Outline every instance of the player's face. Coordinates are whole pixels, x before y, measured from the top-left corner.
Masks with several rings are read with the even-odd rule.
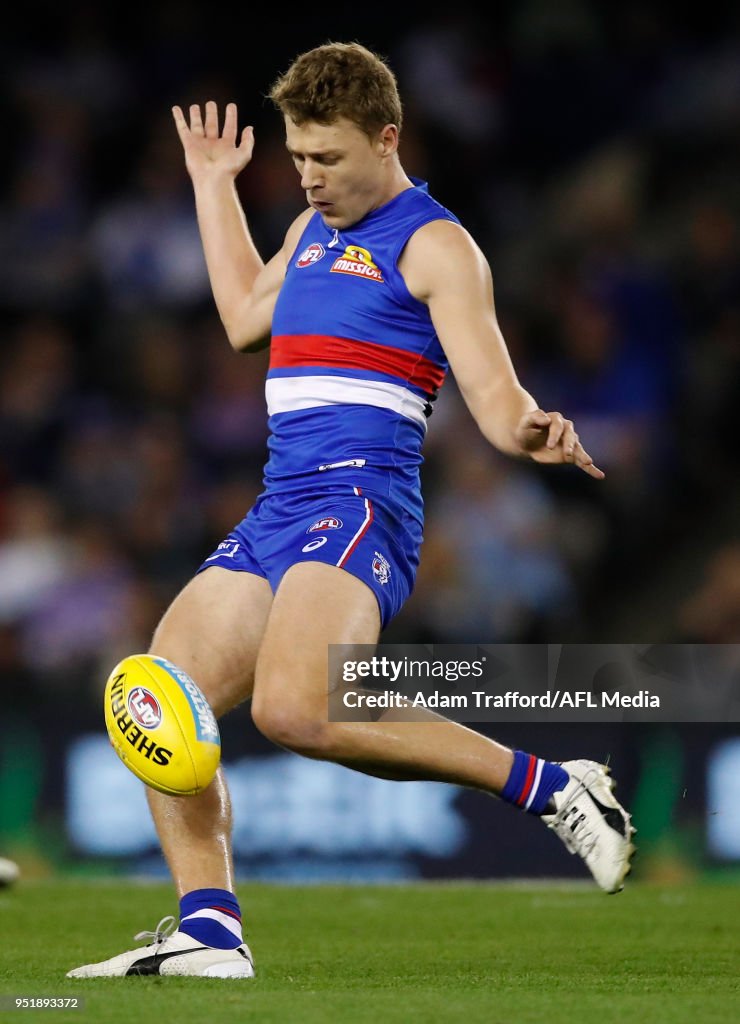
[[[360,220],[371,210],[381,205],[391,197],[384,194],[387,184],[387,159],[396,151],[397,131],[391,124],[371,139],[348,119],[341,118],[329,126],[307,121],[299,126],[286,116],[286,145],[301,176],[301,186],[305,191],[309,204],[318,211],[329,228],[344,228]]]

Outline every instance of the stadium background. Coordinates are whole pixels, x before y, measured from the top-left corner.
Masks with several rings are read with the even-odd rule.
[[[172,103],[237,100],[242,122],[256,125],[257,155],[238,186],[262,254],[273,252],[303,199],[265,90],[298,52],[329,39],[358,39],[389,57],[406,100],[402,158],[471,229],[494,267],[499,317],[522,381],[546,408],[563,409],[608,477],[601,485],[572,470],[542,471],[501,458],[481,441],[450,380],[431,419],[424,471],[428,523],[417,592],[385,636],[397,642],[737,642],[740,626],[740,558],[735,410],[739,382],[740,23],[724,4],[682,14],[655,3],[524,2],[496,4],[481,21],[462,4],[441,17],[327,14],[325,19],[275,17],[256,33],[250,19],[190,3],[24,6],[26,27],[0,38],[3,73],[0,229],[0,853],[18,858],[27,874],[163,871],[137,784],[116,761],[103,736],[100,696],[109,669],[123,654],[143,649],[161,612],[203,557],[244,513],[259,490],[265,443],[264,356],[238,357],[230,350],[213,307],[196,228],[191,190],[169,111]],[[224,722],[224,750],[237,808],[236,845],[241,876],[292,880],[582,874],[544,830],[475,794],[432,785],[395,786],[276,751],[259,737],[242,708]],[[740,857],[738,729],[718,726],[481,729],[552,758],[609,755],[640,828],[639,873],[665,879],[724,869]]]

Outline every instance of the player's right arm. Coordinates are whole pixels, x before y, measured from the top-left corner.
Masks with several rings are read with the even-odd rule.
[[[245,128],[237,145],[237,109],[234,103],[227,104],[222,133],[219,134],[217,103],[210,101],[206,103],[204,124],[199,104],[190,105],[190,125],[179,106],[173,107],[173,115],[185,156],[186,166],[192,180],[195,195],[197,218],[214,299],[230,343],[235,350],[256,351],[268,344],[276,299],[283,281],[288,260],[312,211],[304,211],[290,227],[282,249],[265,265],[252,240],[236,189],[235,179],[251,160],[254,144],[254,134],[251,125]]]

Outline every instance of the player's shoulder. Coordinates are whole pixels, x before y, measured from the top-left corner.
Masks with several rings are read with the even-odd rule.
[[[457,247],[467,245],[471,240],[469,233],[461,223],[457,216],[430,193],[427,183],[411,176],[410,180],[417,186],[402,193],[407,202],[405,209],[405,223],[409,234],[407,244],[412,243],[416,246],[423,247],[427,245],[443,247],[449,245]]]
[[[440,215],[439,217],[431,219],[420,225],[415,231],[411,238],[423,239],[426,244],[440,245],[444,244],[463,247],[475,244],[471,234],[460,222]]]
[[[480,248],[470,233],[459,221],[441,218],[428,221],[417,228],[408,240],[404,256],[407,263],[417,261],[445,263],[451,260],[461,261],[466,263],[471,260],[478,262],[482,256]]]
[[[399,269],[411,294],[423,302],[428,302],[431,296],[443,291],[458,290],[464,281],[472,278],[479,279],[488,272],[486,259],[470,233],[458,222],[445,219],[437,219],[420,226],[410,238],[399,261]]]

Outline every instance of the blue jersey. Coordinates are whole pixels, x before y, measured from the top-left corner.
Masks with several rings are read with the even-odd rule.
[[[421,523],[423,507],[419,483],[422,444],[432,403],[449,367],[426,306],[410,294],[397,267],[399,257],[412,234],[426,223],[441,219],[459,221],[429,195],[425,182],[416,183],[345,230],[329,229],[318,212],[310,219],[291,258],[273,315],[270,367],[265,381],[270,433],[269,456],[264,479],[267,494],[299,494],[356,487],[403,508]]]

